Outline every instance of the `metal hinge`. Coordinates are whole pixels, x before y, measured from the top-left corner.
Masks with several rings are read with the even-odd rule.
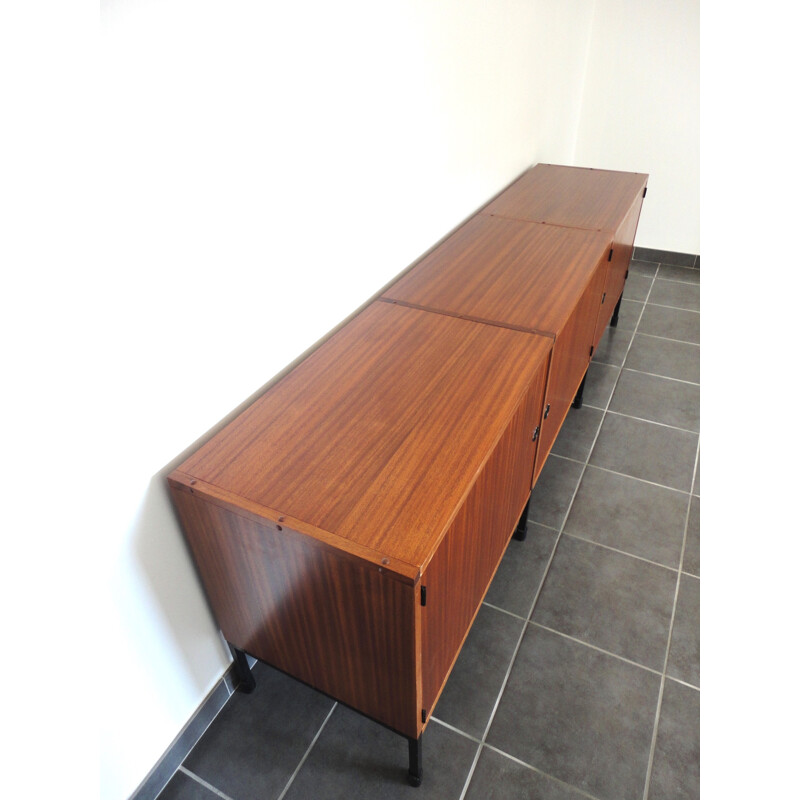
[[[420,592],[421,606],[426,606],[426,586],[422,586]]]
[[[629,270],[626,270],[625,279],[627,280],[629,274]]]
[[[613,248],[611,248],[609,252],[608,260],[609,262],[612,260],[613,252]]]
[[[427,710],[422,708],[421,713],[421,719],[422,723],[425,723],[427,716]]]
[[[532,441],[536,441],[538,439],[540,431],[540,427],[536,426],[533,432],[532,437]]]
[[[604,292],[602,296],[601,303],[602,304],[604,304],[606,297],[606,293]]]
[[[543,419],[547,419],[548,416],[550,411],[550,404],[547,404],[544,412]]]
[[[647,186],[645,186],[643,192],[643,198],[646,197],[647,190]]]
[[[593,354],[594,348],[593,344],[590,348],[590,358]]]

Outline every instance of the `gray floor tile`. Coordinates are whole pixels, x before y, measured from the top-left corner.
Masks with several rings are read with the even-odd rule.
[[[687,310],[700,311],[700,290],[699,283],[684,283],[672,280],[664,280],[657,276],[649,296],[648,302],[657,305],[668,306]]]
[[[158,800],[220,800],[220,795],[206,787],[190,776],[178,770],[163,790],[158,796]]]
[[[584,406],[591,406],[605,409],[611,397],[620,373],[619,367],[592,361],[589,365],[586,378],[583,397]]]
[[[333,701],[295,680],[259,662],[255,668],[256,688],[252,694],[235,693],[186,759],[185,767],[226,794],[235,798],[257,797],[267,800],[280,794],[333,705]]]
[[[684,573],[681,577],[667,667],[667,675],[695,686],[700,687],[700,580]]]
[[[623,295],[617,327],[618,329],[631,331],[635,330],[644,306],[642,302],[628,299]]]
[[[623,369],[609,405],[609,410],[692,431],[699,431],[700,417],[700,385]]]
[[[623,297],[628,300],[634,300],[644,302],[647,298],[653,284],[653,277],[631,272],[625,282],[623,293]]]
[[[687,508],[690,496],[682,492],[653,485],[640,480],[589,466],[585,472],[564,529],[569,534],[614,548],[677,569],[679,565]]]
[[[528,516],[529,520],[553,529],[560,530],[565,518],[583,468],[582,464],[560,457],[551,453],[548,458],[532,492]]]
[[[489,748],[484,748],[481,753],[466,796],[466,800],[585,800],[585,795],[556,780],[552,779]]]
[[[700,577],[700,498],[693,496],[691,500],[687,531],[683,565],[683,570],[688,573]]]
[[[659,263],[640,259],[631,259],[629,267],[629,277],[634,274],[641,275],[651,278],[654,278],[658,270]]]
[[[485,598],[485,602],[526,618],[530,612],[532,604],[555,544],[558,533],[529,521],[527,536],[524,542],[511,540]]]
[[[637,332],[696,344],[700,344],[700,316],[698,312],[675,309],[658,306],[648,303],[642,313]]]
[[[630,418],[609,412],[606,416],[590,459],[590,464],[672,488],[688,492],[691,486],[698,435],[653,423]]]
[[[636,333],[625,361],[625,367],[644,372],[696,383],[700,382],[700,345],[674,341],[644,334]]]
[[[562,536],[531,620],[652,669],[662,670],[665,658],[677,578],[677,572],[568,536]]]
[[[661,264],[658,273],[658,278],[684,282],[688,283],[699,284],[700,278],[700,270],[695,268],[666,264]]]
[[[603,363],[621,367],[634,334],[631,330],[624,330],[617,327],[607,326],[592,358],[592,363]]]
[[[700,451],[698,451],[696,468],[692,490],[693,495],[700,496],[700,480],[701,470],[700,466],[701,456]]]
[[[531,625],[524,637],[487,739],[490,744],[554,777],[604,800],[640,800],[643,792],[660,683],[658,675],[553,633]]]
[[[586,405],[579,409],[571,408],[553,445],[551,453],[585,462],[588,458],[595,438],[601,423],[604,412],[599,409]],[[587,381],[594,377],[594,372]]]
[[[482,737],[501,688],[519,638],[526,623],[522,620],[484,605],[480,609],[433,713],[434,717],[478,738]]]
[[[699,737],[700,715],[700,692],[667,679],[665,684],[660,713],[648,800],[698,800],[700,795],[700,741]]]
[[[444,727],[432,719],[422,737],[422,759],[423,779],[420,787],[412,788],[407,784],[408,754],[407,740],[351,710],[338,705],[286,795],[286,800],[365,800],[402,798],[452,800],[459,798],[477,749],[478,744]]]

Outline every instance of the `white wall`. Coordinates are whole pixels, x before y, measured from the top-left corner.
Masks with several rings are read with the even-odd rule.
[[[363,0],[271,4],[246,0],[118,0],[104,5],[102,84],[101,264],[93,290],[102,296],[99,369],[114,417],[99,429],[110,468],[97,543],[97,572],[105,577],[101,649],[114,682],[102,696],[102,797],[124,798],[136,788],[223,672],[229,660],[202,596],[165,491],[165,475],[209,430],[527,166],[540,160],[568,163],[573,156],[593,1],[452,0],[379,3]]]
[[[643,2],[639,0],[596,0],[595,14],[574,164],[649,173],[648,194],[641,215],[636,242],[639,246],[700,254],[700,0],[671,0],[667,2]]]

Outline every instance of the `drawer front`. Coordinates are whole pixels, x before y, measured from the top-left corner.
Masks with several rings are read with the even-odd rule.
[[[421,583],[425,588],[425,606],[420,609],[422,687],[423,707],[429,716],[443,687],[506,548],[527,500],[538,439],[533,441],[533,433],[540,420],[546,364],[542,364],[540,372],[485,465],[422,576]]]

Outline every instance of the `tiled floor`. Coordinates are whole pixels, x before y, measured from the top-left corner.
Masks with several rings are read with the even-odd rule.
[[[262,664],[255,668],[257,687],[253,695],[234,694],[160,795],[161,800],[355,798],[422,798],[481,800],[507,798],[629,800],[674,800],[699,797],[699,480],[695,473],[699,457],[699,270],[634,260],[617,328],[608,330],[589,370],[582,410],[571,410],[533,494],[527,541],[512,541],[423,738],[423,784],[417,790],[406,784],[407,754],[406,740]]]

